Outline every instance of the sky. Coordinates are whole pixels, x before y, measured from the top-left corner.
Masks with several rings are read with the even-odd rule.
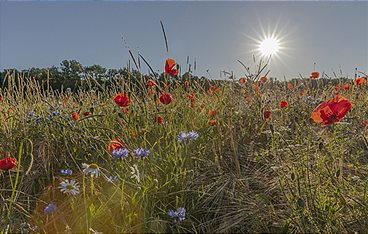
[[[314,70],[314,62],[317,70],[333,77],[333,72],[354,78],[355,68],[368,74],[368,2],[302,2],[298,1],[268,2],[240,2],[218,1],[214,2],[186,1],[144,1],[121,2],[114,1],[106,2],[99,1],[87,2],[53,2],[49,1],[39,2],[20,2],[0,0],[0,70],[7,68],[26,69],[32,67],[40,67],[59,66],[63,59],[76,59],[84,65],[98,64],[107,68],[121,68],[126,66],[129,58],[128,47],[136,57],[138,51],[155,70],[163,71],[165,59],[169,57],[175,59],[183,70],[187,70],[187,55],[191,64],[196,60],[197,68],[193,75],[204,76],[216,79],[220,78],[221,71],[233,72],[236,77],[244,76],[245,71],[238,59],[254,70],[261,56],[256,50],[261,40],[267,36],[273,35],[278,38],[282,49],[269,60],[270,77],[291,79],[300,75],[307,76]],[[169,45],[169,53],[166,52],[160,20],[163,21]],[[148,68],[142,63],[141,71],[148,74]],[[257,62],[253,62],[253,54]]]

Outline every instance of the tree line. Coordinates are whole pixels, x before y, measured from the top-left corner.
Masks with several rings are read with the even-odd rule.
[[[130,68],[110,69],[105,68],[99,65],[84,66],[79,62],[75,60],[63,60],[59,67],[55,66],[44,68],[37,68],[33,67],[28,69],[21,70],[13,69],[6,69],[0,72],[0,87],[5,90],[8,86],[8,79],[9,75],[23,75],[23,77],[36,80],[44,89],[49,88],[60,91],[65,91],[68,89],[72,91],[76,91],[79,89],[87,89],[89,88],[104,89],[108,88],[115,84],[118,80],[129,80],[129,84],[139,86],[139,83],[151,79],[161,82],[168,81],[167,75],[155,73],[156,74],[144,74],[139,71]],[[207,78],[194,76],[188,72],[183,74],[180,78],[170,78],[170,82],[174,79],[179,82],[186,80],[197,81],[201,83],[205,82],[206,83],[210,82]]]

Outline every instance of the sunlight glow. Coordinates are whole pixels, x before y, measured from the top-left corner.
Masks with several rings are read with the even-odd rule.
[[[260,53],[264,56],[268,56],[275,55],[279,52],[280,48],[280,44],[278,40],[275,38],[273,37],[269,37],[264,39],[260,42],[259,47],[258,49]]]

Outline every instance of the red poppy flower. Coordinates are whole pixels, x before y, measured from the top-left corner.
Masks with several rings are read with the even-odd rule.
[[[247,81],[245,77],[243,77],[239,79],[239,83],[241,84],[245,84]]]
[[[185,81],[184,84],[185,87],[188,87],[190,83],[188,82],[190,81]]]
[[[288,105],[288,104],[287,100],[282,100],[279,104],[279,106],[282,110],[282,108],[286,108]]]
[[[73,112],[72,114],[72,118],[76,121],[78,121],[80,118],[80,114],[79,116],[78,112]]]
[[[15,168],[16,166],[17,168],[18,162],[16,158],[8,157],[7,158],[1,159],[0,162],[0,170],[10,170]]]
[[[319,78],[320,73],[318,72],[312,72],[310,78],[314,80],[315,79]]]
[[[214,92],[218,94],[220,93],[220,90],[218,89],[217,88],[214,84],[213,86],[211,86],[207,92],[209,93],[207,94],[210,94]]]
[[[365,78],[358,78],[354,80],[354,84],[357,85],[366,85],[367,82]]]
[[[155,85],[155,81],[153,80],[148,80],[146,84],[147,86],[154,87]]]
[[[161,103],[167,105],[167,104],[171,104],[172,102],[172,98],[170,94],[165,92],[161,94],[160,93],[159,99]]]
[[[272,112],[270,110],[266,110],[263,112],[263,116],[265,120],[271,119],[272,115]]]
[[[111,140],[108,145],[108,151],[110,154],[114,151],[113,150],[122,148],[126,148],[124,143],[120,138],[116,138],[112,140]]]
[[[345,84],[344,88],[346,91],[350,89],[351,85],[348,83],[346,84]]]
[[[293,89],[294,87],[295,86],[291,83],[288,83],[287,85],[288,89]]]
[[[174,76],[178,75],[178,71],[176,62],[174,62],[176,61],[170,58],[169,57],[166,61],[165,66],[165,73]]]
[[[131,102],[129,96],[127,94],[121,93],[119,94],[118,94],[114,96],[113,97],[114,101],[118,106],[123,107],[127,107],[129,106]]]
[[[186,99],[193,101],[195,100],[196,94],[193,92],[189,92],[186,97]]]
[[[218,125],[218,120],[214,119],[210,120],[208,120],[208,123],[212,126],[216,125],[217,123]]]
[[[0,94],[0,102],[3,101],[3,98]]]
[[[268,81],[268,78],[266,77],[261,77],[260,80],[261,83],[264,84]]]
[[[351,109],[352,105],[346,98],[340,95],[336,95],[335,97],[322,103],[312,112],[310,117],[314,122],[318,123],[322,123],[322,127],[332,123],[340,121],[349,111]]]
[[[214,110],[209,110],[208,115],[208,117],[214,117],[216,115],[216,111]]]
[[[92,113],[90,111],[86,111],[84,112],[83,113],[84,116],[88,116]]]
[[[335,88],[336,93],[338,93],[341,89],[342,91],[342,85],[340,82]]]
[[[156,119],[156,123],[161,125],[162,124],[164,123],[164,118],[161,116],[157,116]]]
[[[149,88],[147,92],[148,92],[148,95],[152,96],[156,93],[155,92],[154,88]]]

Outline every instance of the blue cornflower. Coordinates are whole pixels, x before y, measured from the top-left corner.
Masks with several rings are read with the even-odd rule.
[[[34,116],[34,112],[32,111],[28,113],[28,115],[29,117],[33,117]]]
[[[194,131],[191,131],[187,133],[183,132],[181,132],[178,136],[178,142],[182,142],[187,140],[191,140],[192,141],[196,140],[199,136],[198,132]]]
[[[113,183],[117,183],[119,180],[117,176],[109,176],[107,179],[108,182]]]
[[[177,216],[180,222],[181,222],[185,219],[185,215],[186,211],[185,208],[178,208],[176,212],[177,214]]]
[[[189,131],[191,132],[187,133],[187,137],[188,139],[193,141],[197,139],[199,136],[199,134],[195,131]]]
[[[48,215],[54,212],[57,208],[57,206],[51,203],[47,205],[44,210],[45,215]]]
[[[133,151],[133,152],[136,157],[145,157],[149,156],[150,152],[148,149],[138,148]]]
[[[183,132],[181,132],[178,136],[178,142],[181,142],[186,140],[187,138],[187,133]]]
[[[129,154],[129,150],[125,148],[121,148],[117,149],[114,149],[112,152],[112,154],[115,159],[122,158],[127,158]]]
[[[35,124],[36,123],[39,123],[42,119],[38,117],[34,119]]]
[[[168,211],[168,215],[174,219],[176,221],[177,218],[181,223],[184,219],[185,221],[185,216],[186,212],[185,208],[177,208],[177,211],[170,210]]]
[[[73,171],[70,169],[62,169],[61,172],[62,175],[70,175],[68,176],[72,175]]]

